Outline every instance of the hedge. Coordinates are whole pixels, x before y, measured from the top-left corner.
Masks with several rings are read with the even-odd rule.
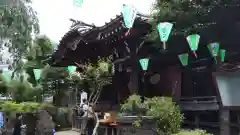
[[[195,130],[183,130],[180,132],[174,135],[212,135],[212,134],[205,132],[207,131],[197,129]]]
[[[69,118],[68,116],[72,114],[71,111],[73,111],[69,108],[66,108],[62,107],[63,108],[56,107],[50,104],[39,103],[33,102],[26,102],[18,103],[11,101],[0,101],[0,111],[5,113],[4,114],[8,117],[9,116],[11,112],[20,113],[32,113],[36,114],[38,110],[45,110],[51,115],[55,125],[58,125],[58,128],[66,128],[71,127],[71,123],[68,118]]]

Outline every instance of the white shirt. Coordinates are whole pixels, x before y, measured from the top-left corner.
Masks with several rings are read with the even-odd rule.
[[[87,111],[89,107],[87,104],[83,104],[82,108],[83,108],[84,111]]]

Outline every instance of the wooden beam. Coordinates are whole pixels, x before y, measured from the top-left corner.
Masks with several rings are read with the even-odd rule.
[[[181,101],[178,103],[180,107],[183,111],[204,111],[209,110],[207,111],[212,110],[219,110],[220,107],[218,103],[210,101],[197,101],[199,102],[191,101],[185,101],[181,102]]]
[[[127,42],[125,41],[124,40],[125,48],[126,48],[128,55],[131,51]]]
[[[125,58],[121,58],[114,61],[113,63],[115,64],[123,62],[128,59],[130,59],[130,56],[126,56]]]
[[[145,42],[146,41],[142,41],[138,47],[136,49],[136,53],[137,55],[139,51]]]

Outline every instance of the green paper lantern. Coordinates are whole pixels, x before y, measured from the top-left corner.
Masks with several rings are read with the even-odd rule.
[[[12,75],[11,71],[3,71],[2,74],[3,77],[6,82],[10,82],[11,81],[11,77]]]
[[[35,80],[38,80],[36,81],[40,80],[42,72],[42,69],[33,69]]]
[[[135,8],[132,6],[130,6],[123,4],[122,12],[123,16],[124,23],[126,28],[130,28],[129,29],[133,27],[134,22],[137,15],[137,11],[136,8]]]
[[[70,73],[75,73],[77,68],[76,66],[68,66],[67,68]]]
[[[160,23],[157,25],[157,29],[159,33],[160,39],[162,42],[166,42],[168,39],[172,29],[173,25],[172,23],[166,22],[162,22],[164,23]]]
[[[83,0],[73,0],[73,2],[74,6],[79,7],[81,7],[82,3],[83,5]]]
[[[186,38],[191,50],[192,51],[196,51],[198,48],[199,43],[200,39],[200,36],[197,34],[192,34],[194,35],[190,35]]]
[[[188,53],[185,53],[178,55],[178,57],[180,61],[183,66],[187,66],[188,64],[188,57],[189,57]]]
[[[149,62],[149,58],[142,58],[144,59],[140,59],[139,62],[141,66],[142,70],[146,71],[148,68]]]
[[[214,57],[218,56],[220,44],[218,43],[211,43],[207,45],[208,49],[210,52],[212,56],[213,57]]]
[[[224,49],[220,49],[220,58],[221,62],[224,62],[225,60],[226,50]]]

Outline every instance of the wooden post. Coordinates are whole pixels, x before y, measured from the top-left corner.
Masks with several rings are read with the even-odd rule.
[[[222,108],[219,110],[220,118],[220,135],[230,135],[230,124],[229,126],[230,119],[229,121],[230,117],[230,112],[228,108]]]
[[[237,118],[237,124],[240,125],[240,113],[238,113]],[[238,128],[238,134],[240,134],[240,128]]]
[[[128,83],[129,89],[131,94],[139,92],[138,91],[138,80],[139,82],[138,77],[139,79],[138,70],[137,72],[135,68],[133,68],[133,69],[130,76],[129,85]]]
[[[130,84],[128,85],[132,87],[129,88],[131,94],[136,93],[138,92],[139,88],[139,79],[138,66],[137,51],[137,46],[140,44],[136,43],[135,42],[133,49],[130,53],[131,59],[130,57],[131,63],[132,68],[129,82]]]
[[[195,115],[195,124],[196,128],[199,128],[199,122],[200,122],[199,118],[199,114],[198,111]]]

